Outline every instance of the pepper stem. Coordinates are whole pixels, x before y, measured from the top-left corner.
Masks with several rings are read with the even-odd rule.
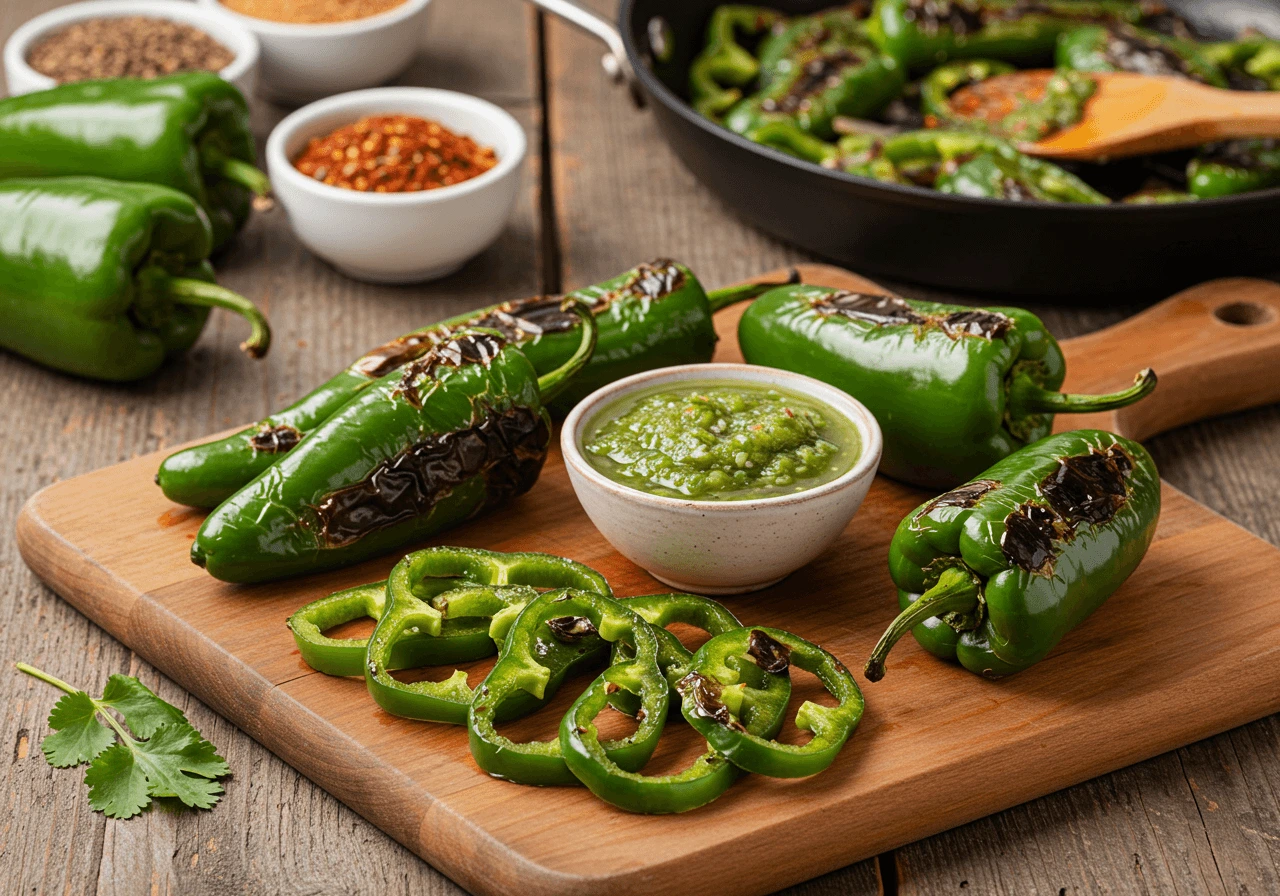
[[[979,586],[973,575],[966,569],[952,567],[944,571],[936,584],[897,616],[876,645],[864,669],[864,675],[869,681],[876,682],[883,678],[886,658],[893,646],[907,633],[917,625],[930,618],[953,612],[972,612],[977,608],[979,597]]]
[[[1149,395],[1157,387],[1157,375],[1148,367],[1136,375],[1134,383],[1131,387],[1110,394],[1096,395],[1067,394],[1044,389],[1024,374],[1015,376],[1010,386],[1009,399],[1010,416],[1019,417],[1040,413],[1088,413],[1112,410],[1130,405]]]
[[[708,302],[713,313],[733,304],[754,299],[766,292],[782,286],[797,284],[801,282],[801,275],[797,268],[791,268],[786,279],[780,282],[756,283],[750,283],[722,288],[707,293]]]
[[[264,357],[270,345],[271,334],[268,322],[260,310],[245,297],[212,283],[189,278],[171,278],[168,282],[168,292],[172,300],[180,304],[223,308],[244,317],[251,326],[250,338],[241,343],[241,349],[254,358]]]
[[[252,192],[259,197],[265,197],[271,193],[271,183],[265,172],[248,162],[225,155],[221,151],[205,146],[202,155],[202,161],[205,168],[215,172],[224,178],[239,184]]]
[[[582,338],[579,346],[575,352],[564,364],[538,378],[537,382],[541,399],[544,405],[549,403],[561,394],[571,382],[573,377],[585,366],[592,356],[596,345],[598,332],[597,322],[590,308],[579,299],[567,298],[561,305],[561,310],[574,312],[582,321]]]
[[[19,671],[53,686],[69,694],[79,693],[79,689],[75,688],[66,682],[23,662],[15,662],[14,665]]]

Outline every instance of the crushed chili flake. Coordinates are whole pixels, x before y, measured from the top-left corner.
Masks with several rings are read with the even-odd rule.
[[[472,138],[456,134],[437,122],[413,116],[390,115],[368,117],[337,129],[326,136],[312,139],[304,152],[294,160],[294,166],[302,173],[326,184],[342,188],[370,192],[413,192],[453,185],[480,175],[498,163],[493,148],[479,145]]]

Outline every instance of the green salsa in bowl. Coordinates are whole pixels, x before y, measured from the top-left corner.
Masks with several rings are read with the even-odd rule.
[[[619,552],[673,588],[707,594],[741,593],[767,587],[817,557],[843,535],[871,485],[882,452],[881,432],[872,414],[854,398],[817,380],[787,371],[744,364],[696,364],[647,371],[602,387],[575,406],[561,431],[561,446],[573,488],[592,522]]]

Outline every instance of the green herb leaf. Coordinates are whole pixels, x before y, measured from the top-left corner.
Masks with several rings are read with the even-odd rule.
[[[140,738],[148,738],[164,725],[188,723],[181,710],[158,697],[155,693],[135,678],[115,673],[109,678],[101,699],[95,702],[101,705],[109,706],[120,712],[133,734]]]
[[[92,759],[113,743],[113,733],[97,719],[97,709],[92,699],[86,693],[78,691],[61,697],[49,715],[48,724],[56,733],[46,736],[40,745],[50,766],[61,768],[75,766]]]
[[[85,776],[85,782],[89,787],[89,801],[92,808],[110,817],[124,819],[139,814],[151,801],[147,779],[144,771],[135,761],[135,752],[124,744],[117,743],[102,752],[90,765]]]

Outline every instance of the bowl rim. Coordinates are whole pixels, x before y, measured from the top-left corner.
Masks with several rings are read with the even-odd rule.
[[[577,404],[565,419],[560,435],[561,449],[566,465],[594,485],[624,500],[634,501],[669,510],[720,514],[739,513],[754,509],[778,508],[814,501],[851,487],[861,480],[876,475],[883,448],[882,431],[873,414],[857,399],[833,386],[803,374],[776,368],[737,362],[708,362],[664,367],[631,375],[597,389]],[[611,480],[592,466],[583,454],[580,444],[586,424],[603,406],[628,394],[667,381],[675,382],[693,379],[768,382],[815,399],[842,414],[857,428],[863,441],[862,450],[856,463],[837,478],[813,488],[791,494],[741,500],[710,501],[654,495]]]
[[[337,94],[305,105],[289,114],[273,128],[266,142],[265,155],[270,176],[284,180],[291,186],[324,200],[364,205],[428,205],[457,198],[488,188],[522,166],[527,154],[528,141],[522,126],[509,112],[488,100],[465,93],[439,88],[393,86],[369,88]],[[382,193],[351,190],[319,182],[297,170],[285,152],[285,143],[318,118],[336,112],[368,106],[382,107],[382,112],[395,114],[404,100],[421,101],[443,108],[467,108],[489,118],[509,133],[511,146],[491,169],[465,181],[436,189],[411,192]],[[400,113],[432,117],[432,112],[409,109]],[[357,113],[357,117],[373,112],[367,110]]]
[[[132,15],[161,18],[198,27],[223,44],[230,42],[239,45],[227,47],[235,54],[232,62],[216,73],[229,83],[240,80],[257,65],[260,55],[260,43],[253,31],[240,24],[231,15],[209,9],[195,3],[181,3],[170,0],[82,0],[77,2],[51,9],[30,18],[15,30],[4,45],[4,59],[7,70],[20,70],[31,82],[39,82],[42,86],[36,89],[51,89],[59,84],[55,79],[34,69],[27,61],[28,52],[38,39],[53,31],[76,22],[96,18],[115,18]],[[214,34],[209,28],[220,29],[223,34]]]
[[[219,0],[196,0],[199,7],[216,9],[221,14],[232,17],[249,30],[266,35],[285,37],[318,38],[331,38],[363,34],[395,25],[417,14],[430,4],[433,0],[405,0],[400,4],[379,14],[349,21],[320,23],[290,23],[258,18],[241,13],[227,7]]]

